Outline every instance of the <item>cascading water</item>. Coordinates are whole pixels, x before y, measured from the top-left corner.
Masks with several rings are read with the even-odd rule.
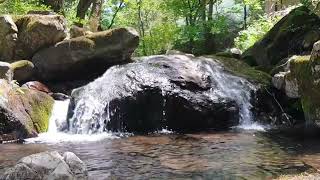
[[[225,72],[225,69],[217,62],[210,60],[212,59],[202,58],[207,61],[206,65],[207,71],[211,74],[211,78],[215,83],[217,87],[212,88],[211,91],[214,91],[224,97],[232,99],[236,101],[240,108],[240,123],[238,128],[244,129],[248,129],[263,130],[263,127],[254,122],[252,113],[251,108],[252,108],[251,101],[252,92],[256,91],[256,87],[251,83],[245,79],[240,77],[235,76]]]
[[[68,134],[59,132],[65,126],[68,110],[69,101],[56,101],[50,121],[49,132],[39,136],[47,140],[49,137],[62,140],[86,140],[86,135],[90,140],[95,139],[87,136],[94,134],[101,134],[106,133],[106,127],[111,118],[119,109],[110,106],[110,102],[115,99],[131,96],[135,92],[140,91],[144,91],[143,86],[137,84],[137,82],[151,86],[155,85],[162,87],[161,92],[163,99],[161,106],[161,112],[159,115],[166,121],[167,114],[166,109],[167,103],[165,97],[168,91],[173,92],[177,91],[184,93],[184,89],[179,91],[172,84],[170,77],[164,71],[157,72],[157,64],[153,65],[156,69],[150,68],[150,64],[144,62],[140,67],[138,62],[124,66],[117,66],[110,69],[101,77],[79,90],[75,90],[72,94],[81,97],[75,100],[74,105],[73,116],[69,118]],[[178,71],[183,75],[187,74],[188,78],[200,78],[188,75],[196,73],[196,71],[202,71],[204,75],[208,76],[211,82],[208,90],[204,91],[205,96],[213,100],[222,99],[229,99],[235,102],[239,109],[239,113],[240,123],[238,127],[244,129],[264,130],[262,127],[254,123],[253,116],[251,110],[252,106],[250,101],[253,93],[256,89],[254,85],[245,79],[228,73],[220,63],[204,57],[199,57],[196,61],[188,59],[186,56],[172,56],[178,61],[182,61],[186,60],[186,63],[174,70]],[[71,137],[66,135],[75,134]],[[192,66],[191,70],[187,68]],[[106,136],[110,137],[110,133]]]

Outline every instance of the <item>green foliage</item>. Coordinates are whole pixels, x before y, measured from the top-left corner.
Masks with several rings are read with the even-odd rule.
[[[238,36],[239,37],[235,38],[235,46],[243,51],[244,51],[255,44],[258,41],[263,38],[266,33],[281,19],[281,17],[275,16],[269,16],[271,17],[266,16],[262,16],[257,20],[255,20],[249,25],[247,29],[240,31]]]
[[[0,14],[16,14],[20,15],[21,14],[25,14],[30,11],[33,10],[49,10],[49,8],[41,4],[36,0],[7,0],[0,4]]]

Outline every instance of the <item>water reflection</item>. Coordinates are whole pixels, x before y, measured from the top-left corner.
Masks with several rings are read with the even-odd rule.
[[[0,165],[1,163],[0,173],[5,168],[13,164],[19,159],[24,156],[35,153],[48,150],[71,151],[75,152],[88,166],[91,178],[96,179],[107,179],[111,178],[120,179],[148,179],[152,178],[161,179],[211,179],[215,178],[220,179],[263,179],[275,177],[281,174],[301,173],[301,172],[313,170],[312,166],[319,168],[319,147],[313,143],[297,141],[277,135],[272,135],[265,133],[244,133],[229,132],[212,134],[210,133],[179,135],[175,134],[140,136],[133,136],[125,138],[113,139],[106,139],[94,142],[72,143],[63,143],[51,145],[47,144],[5,145],[0,145]],[[304,146],[303,143],[307,143],[310,147]],[[310,148],[314,150],[311,153]]]

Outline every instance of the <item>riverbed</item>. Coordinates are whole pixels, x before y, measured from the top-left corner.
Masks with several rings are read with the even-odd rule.
[[[256,131],[231,131],[229,132],[207,132],[192,134],[156,133],[148,135],[136,135],[120,136],[112,135],[93,141],[86,139],[82,141],[39,142],[35,141],[24,144],[6,144],[0,145],[0,173],[3,173],[4,169],[13,165],[22,157],[39,152],[56,150],[60,152],[71,151],[80,157],[88,166],[89,174],[91,179],[271,179],[283,174],[296,174],[304,172],[315,172],[317,168],[320,168],[320,145],[316,139],[306,138],[301,137],[297,138],[276,133]]]

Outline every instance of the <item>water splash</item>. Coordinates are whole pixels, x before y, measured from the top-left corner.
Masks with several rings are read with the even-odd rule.
[[[49,120],[49,128],[47,133],[42,133],[37,136],[39,137],[26,139],[26,143],[44,143],[53,144],[65,142],[76,142],[80,143],[85,142],[90,142],[97,141],[105,139],[112,139],[120,137],[108,132],[103,132],[95,134],[75,134],[62,132],[63,126],[66,126],[67,120],[68,107],[70,102],[70,100],[66,100],[64,101],[55,101],[52,112],[52,114]]]
[[[264,127],[254,122],[253,117],[252,110],[251,112],[252,107],[251,100],[252,93],[257,90],[255,86],[244,78],[238,77],[225,72],[224,67],[218,64],[220,63],[213,61],[211,59],[203,58],[207,63],[205,66],[216,86],[211,88],[211,92],[215,92],[221,96],[227,98],[234,100],[238,105],[240,109],[240,123],[238,128],[250,130],[264,130]]]
[[[117,109],[110,109],[110,101],[115,97],[123,97],[130,96],[130,89],[137,89],[142,88],[128,81],[127,77],[117,75],[126,73],[129,77],[132,72],[128,72],[127,69],[121,66],[117,66],[109,69],[102,78],[98,78],[95,83],[91,83],[84,87],[86,91],[82,91],[81,98],[77,101],[73,117],[69,121],[69,129],[63,127],[67,126],[66,121],[68,111],[69,101],[55,101],[52,115],[50,119],[49,130],[47,133],[40,134],[38,138],[28,139],[27,142],[39,142],[54,143],[70,141],[75,142],[92,141],[96,141],[107,138],[114,138],[119,137],[107,132],[106,131],[106,123],[110,121],[110,117]],[[226,72],[223,66],[211,59],[200,57],[197,62],[192,60],[193,66],[197,66],[202,67],[205,72],[207,72],[212,82],[212,88],[207,92],[208,97],[213,98],[220,97],[230,99],[235,101],[239,107],[240,119],[240,124],[236,128],[247,130],[253,130],[264,131],[264,127],[254,122],[252,112],[251,97],[256,88],[255,86],[244,78],[238,77]],[[153,77],[151,72],[144,68],[140,68],[140,72],[149,83],[161,84],[165,87],[170,87],[170,82],[164,77]],[[165,110],[166,100],[163,103],[163,111],[162,115],[165,121],[166,114]],[[125,87],[120,88],[118,85],[121,81],[128,82]],[[94,85],[104,83],[103,89]],[[157,133],[173,133],[164,129],[164,130]],[[61,132],[62,129],[68,129],[68,133]],[[76,89],[73,93],[79,93]]]

